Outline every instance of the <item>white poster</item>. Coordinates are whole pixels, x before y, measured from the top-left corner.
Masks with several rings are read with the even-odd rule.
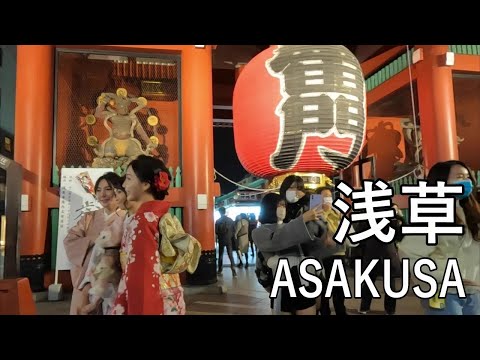
[[[94,185],[98,178],[108,172],[114,171],[113,169],[91,168],[61,168],[59,217],[56,262],[56,270],[70,270],[71,265],[67,258],[63,242],[68,233],[68,230],[76,224],[84,213],[102,208],[94,196]]]

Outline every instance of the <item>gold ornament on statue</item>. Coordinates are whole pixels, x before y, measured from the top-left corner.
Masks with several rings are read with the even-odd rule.
[[[96,123],[96,119],[94,115],[90,114],[86,116],[85,121],[87,125],[94,125]]]
[[[97,99],[97,105],[100,105],[101,103],[105,103],[105,97],[104,95],[100,95]]]
[[[144,105],[142,106],[146,106],[148,102],[146,98],[144,97],[139,97],[138,100],[139,104]]]
[[[150,139],[151,143],[154,143],[152,144],[158,145],[159,143],[159,139],[155,136],[151,136]]]
[[[126,98],[128,93],[127,90],[124,88],[118,88],[116,92],[117,96]]]
[[[152,115],[147,118],[148,125],[149,124],[151,126],[156,126],[158,123],[158,117],[153,115]]]
[[[89,136],[87,139],[87,141],[88,145],[93,146],[91,147],[98,145],[98,140],[96,136]]]

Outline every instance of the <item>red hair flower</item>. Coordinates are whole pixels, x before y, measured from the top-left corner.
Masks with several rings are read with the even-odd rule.
[[[161,191],[165,191],[168,189],[170,185],[170,181],[166,172],[163,171],[155,175],[155,186],[157,190]]]

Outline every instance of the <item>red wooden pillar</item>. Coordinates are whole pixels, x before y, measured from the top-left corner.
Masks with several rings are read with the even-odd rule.
[[[204,285],[216,282],[216,261],[214,229],[214,173],[213,150],[213,128],[212,124],[213,114],[212,65],[212,49],[209,44],[204,48],[196,48],[192,45],[183,48],[181,61],[182,71],[182,116],[183,122],[182,130],[183,168],[182,179],[185,203],[184,214],[184,221],[185,229],[197,238],[202,243],[202,256],[196,271],[193,275],[187,274],[187,283],[194,285]]]
[[[420,124],[422,135],[422,139],[424,163],[427,171],[437,162],[451,160],[458,160],[458,149],[452,71],[450,67],[445,65],[445,55],[448,50],[448,45],[419,45],[416,49],[422,49],[423,53],[423,60],[416,64],[418,96],[420,115]]]
[[[15,160],[24,167],[24,175],[22,193],[29,196],[30,210],[21,214],[20,221],[20,247],[22,276],[28,277],[33,291],[37,291],[43,289],[43,274],[45,263],[44,252],[47,233],[48,207],[46,198],[50,184],[52,167],[53,121],[54,71],[54,47],[49,45],[19,45],[17,51],[16,103],[15,130]]]

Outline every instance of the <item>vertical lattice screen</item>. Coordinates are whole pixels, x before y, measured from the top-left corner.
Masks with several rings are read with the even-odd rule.
[[[117,93],[118,89],[126,89],[129,98],[144,97],[147,101],[147,105],[135,114],[142,128],[134,132],[135,138],[139,140],[144,151],[149,142],[158,144],[153,151],[154,156],[162,158],[169,167],[177,168],[180,164],[179,153],[180,142],[179,125],[179,88],[180,84],[178,80],[179,58],[162,55],[153,57],[121,56],[109,54],[96,54],[62,51],[58,51],[56,78],[57,85],[56,104],[56,144],[55,163],[60,168],[64,166],[87,167],[91,166],[96,156],[94,149],[96,143],[101,144],[110,137],[102,117],[94,116],[97,105],[97,100],[102,93]],[[128,118],[122,118],[123,125],[128,127]],[[132,103],[129,109],[130,111],[138,104]],[[107,126],[112,127],[112,121],[109,119]]]

